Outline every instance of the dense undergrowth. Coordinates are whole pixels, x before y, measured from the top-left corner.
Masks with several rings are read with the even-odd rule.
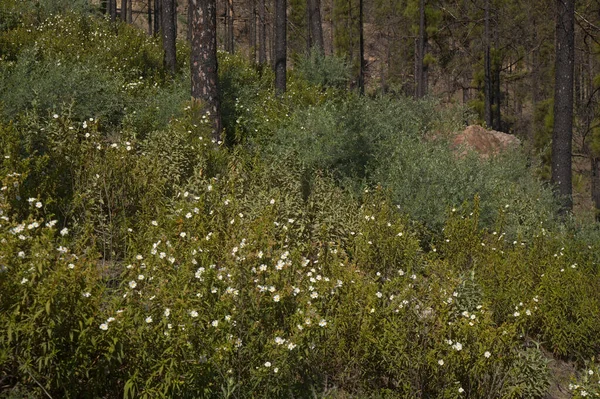
[[[561,358],[577,361],[582,370],[571,388],[578,398],[599,393],[598,366],[592,363],[600,350],[599,227],[558,220],[550,191],[534,178],[525,157],[517,152],[484,161],[474,156],[456,157],[444,137],[460,128],[469,112],[457,107],[445,107],[432,100],[417,102],[402,98],[357,98],[338,81],[346,66],[338,60],[321,60],[314,56],[294,69],[284,98],[274,99],[271,72],[248,64],[239,57],[219,54],[226,144],[218,148],[210,142],[209,127],[188,102],[185,43],[180,45],[180,72],[173,78],[163,74],[159,43],[128,25],[114,25],[85,12],[53,16],[17,14],[6,6],[0,36],[0,150],[0,387],[2,397],[128,397],[519,398],[542,398],[547,392],[550,375],[542,348]]]

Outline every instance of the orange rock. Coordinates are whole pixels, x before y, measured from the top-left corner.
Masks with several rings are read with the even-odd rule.
[[[503,150],[509,148],[515,148],[519,146],[521,142],[516,136],[505,133],[486,129],[481,126],[475,125],[470,125],[462,132],[457,134],[452,141],[452,146],[460,151],[459,155],[464,156],[468,151],[472,150],[479,154],[481,158],[488,158],[499,153]]]

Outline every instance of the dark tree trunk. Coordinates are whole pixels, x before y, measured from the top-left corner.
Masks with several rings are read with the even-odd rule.
[[[132,14],[133,12],[132,0],[128,0],[127,11],[127,22],[131,24],[133,20]]]
[[[426,85],[426,72],[425,57],[427,37],[426,27],[425,6],[425,0],[420,0],[419,7],[419,32],[416,56],[416,73],[415,98],[421,98],[425,96],[427,91]]]
[[[166,71],[172,75],[174,75],[176,71],[176,32],[175,21],[176,17],[175,0],[162,0],[162,14],[163,26],[162,33],[164,57],[163,58],[163,65]]]
[[[359,0],[359,80],[358,78],[359,93],[364,96],[364,80],[365,70],[364,47],[364,30],[363,9],[364,7],[363,0]]]
[[[256,37],[257,32],[256,25],[256,0],[251,0],[251,8],[249,20],[250,25],[249,28],[249,33],[250,55],[251,63],[255,64],[256,60],[256,42],[257,44]]]
[[[116,21],[117,15],[117,5],[116,1],[118,0],[109,0],[109,10],[111,21]]]
[[[226,50],[233,55],[234,51],[234,9],[233,0],[226,0]]]
[[[192,98],[201,102],[203,116],[207,115],[212,124],[212,138],[217,143],[221,141],[221,133],[222,127],[218,86],[217,38],[216,23],[216,0],[190,0],[190,6],[193,7],[191,21],[192,38],[190,63],[191,71],[191,90]]]
[[[287,33],[287,18],[286,14],[287,6],[287,0],[275,0],[275,52],[274,56],[275,82],[276,95],[282,95],[286,90],[286,78],[287,44],[286,31]]]
[[[258,0],[259,2],[258,12],[259,20],[259,31],[258,35],[259,43],[259,64],[264,65],[267,61],[267,56],[266,45],[267,41],[266,16],[266,11],[265,0]]]
[[[162,27],[161,21],[162,17],[162,0],[154,0],[154,35],[159,35],[161,31]]]
[[[102,0],[100,4],[100,12],[103,14],[107,14],[109,13],[108,6],[108,0]]]
[[[494,64],[493,95],[493,102],[494,106],[492,110],[493,111],[492,124],[492,128],[497,131],[502,131],[501,112],[501,95],[500,72],[501,66],[499,61],[497,60]]]
[[[193,8],[189,1],[188,0],[187,13],[187,39],[189,43],[191,43],[192,37],[192,30],[191,28],[192,24],[193,12]]]
[[[152,35],[153,31],[152,12],[152,0],[148,0],[147,3],[147,10],[148,30],[148,34],[151,35]]]
[[[596,221],[600,222],[600,157],[591,156],[591,188],[592,200],[594,204],[595,212],[595,217]]]
[[[309,29],[310,47],[317,50],[322,54],[324,54],[324,44],[322,23],[321,12],[321,0],[307,0],[307,8],[309,23]]]
[[[492,128],[492,103],[491,98],[492,94],[491,79],[491,68],[490,39],[490,19],[489,0],[485,0],[485,13],[484,22],[485,26],[484,39],[484,107],[484,116],[485,122],[488,128]]]
[[[127,6],[128,0],[121,0],[121,5],[120,16],[123,21],[127,21]]]
[[[557,0],[556,40],[555,82],[554,105],[554,121],[552,147],[552,176],[551,181],[554,185],[561,202],[563,214],[570,211],[573,205],[572,194],[572,144],[573,110],[574,42],[574,0]]]

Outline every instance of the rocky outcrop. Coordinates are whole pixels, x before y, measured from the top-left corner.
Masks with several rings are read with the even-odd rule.
[[[459,155],[463,156],[469,151],[474,151],[479,154],[482,158],[488,158],[499,153],[505,149],[518,147],[521,142],[516,136],[509,134],[492,130],[488,130],[479,125],[470,125],[462,132],[457,134],[452,140],[453,147],[458,151]]]

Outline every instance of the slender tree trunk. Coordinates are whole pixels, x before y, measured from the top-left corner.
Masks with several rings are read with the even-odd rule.
[[[187,37],[188,43],[191,43],[192,39],[192,30],[191,28],[192,24],[193,12],[193,8],[189,1],[188,0],[187,11]]]
[[[154,35],[159,35],[161,31],[162,27],[161,21],[162,17],[162,0],[154,0]]]
[[[591,156],[591,190],[592,200],[594,204],[595,212],[595,217],[596,221],[600,222],[600,157]]]
[[[286,90],[286,77],[287,55],[287,40],[286,36],[287,32],[287,17],[286,13],[287,9],[287,0],[275,0],[275,58],[275,89],[277,95],[282,95]]]
[[[323,31],[321,13],[321,0],[307,0],[307,8],[309,23],[309,36],[311,40],[310,47],[317,50],[322,54],[324,54],[324,46]]]
[[[266,47],[267,42],[266,15],[266,11],[265,0],[258,0],[259,2],[258,12],[259,16],[259,64],[262,65],[266,64],[267,60],[267,54]]]
[[[419,31],[416,55],[416,73],[415,96],[417,98],[423,98],[426,94],[426,68],[424,60],[425,56],[427,36],[426,29],[425,0],[420,0],[419,7]]]
[[[489,0],[485,0],[485,12],[484,52],[485,50],[484,57],[484,116],[485,122],[488,128],[492,128],[492,107],[491,98],[492,94],[491,81],[491,74],[490,33],[490,19]]]
[[[363,0],[359,0],[359,65],[359,80],[358,78],[359,93],[364,96],[364,80],[365,70],[364,47],[364,30],[363,9],[364,7]]]
[[[163,27],[162,31],[163,47],[164,54],[163,55],[163,65],[166,71],[167,71],[172,75],[174,75],[176,71],[176,34],[175,21],[176,17],[175,0],[162,0],[162,13]]]
[[[111,21],[116,21],[117,15],[117,5],[116,1],[118,0],[109,0],[109,10]]]
[[[191,70],[191,90],[192,98],[201,102],[203,116],[207,115],[212,124],[212,138],[217,143],[221,141],[221,135],[222,125],[220,111],[220,103],[218,85],[218,77],[216,15],[216,0],[189,0],[191,8],[193,6],[191,24],[192,38],[190,64]]]
[[[250,46],[250,58],[253,65],[256,61],[257,50],[256,48],[257,42],[256,37],[257,33],[256,24],[256,17],[257,11],[256,4],[256,0],[252,0],[251,5],[251,10],[249,20],[250,24],[249,31],[250,38],[249,42]]]
[[[153,32],[152,12],[152,0],[148,0],[147,3],[147,10],[148,30],[148,34],[151,36]]]
[[[227,18],[228,22],[227,27],[227,34],[226,36],[228,41],[227,46],[229,52],[233,54],[234,52],[234,7],[233,0],[227,0]]]
[[[551,181],[555,186],[556,192],[560,198],[563,213],[571,211],[573,206],[572,191],[572,144],[573,110],[574,56],[574,0],[557,0],[556,40],[555,82],[554,105],[554,122],[552,146],[552,176]]]
[[[133,14],[133,9],[132,0],[128,0],[127,11],[127,22],[131,24],[133,21],[133,17],[132,12]]]
[[[128,0],[121,0],[121,5],[120,16],[123,21],[127,21],[127,6]]]

